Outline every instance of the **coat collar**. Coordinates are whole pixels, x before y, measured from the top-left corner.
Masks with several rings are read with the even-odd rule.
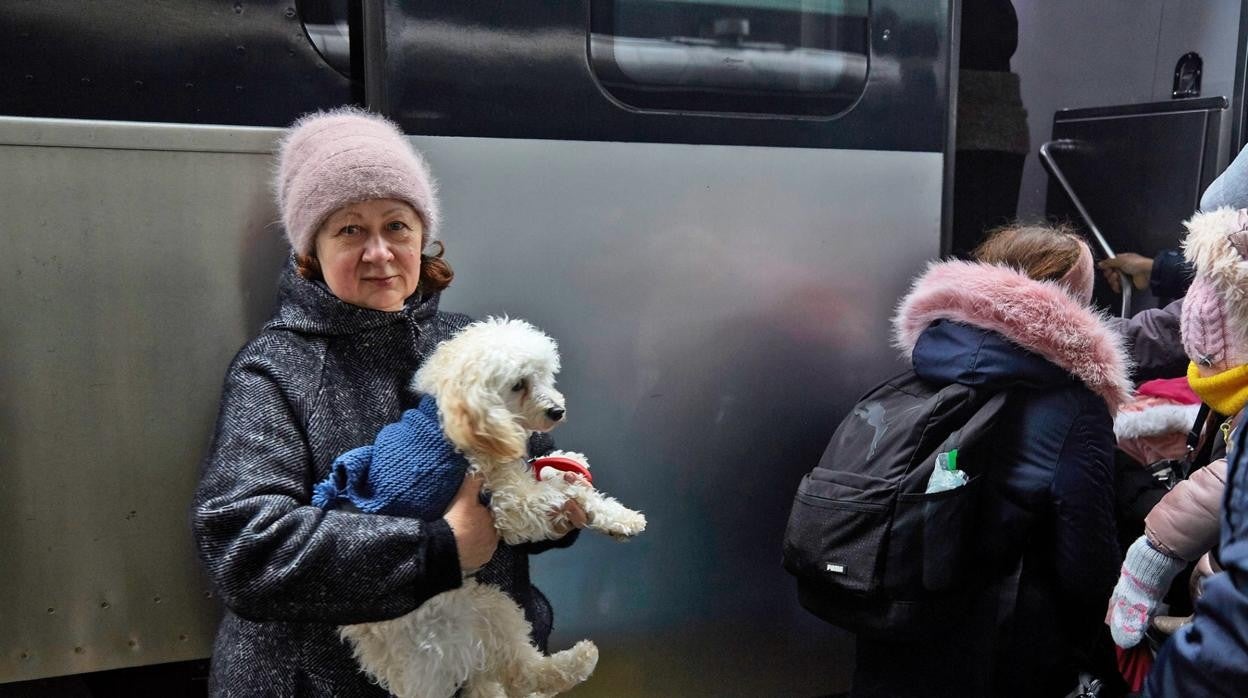
[[[407,300],[403,309],[398,311],[379,311],[350,304],[336,297],[322,281],[309,281],[299,274],[292,254],[282,273],[279,283],[279,300],[276,315],[265,325],[265,329],[287,329],[307,334],[344,335],[409,320],[418,324],[437,313],[440,293],[425,295],[418,292]]]
[[[1104,400],[1112,412],[1130,396],[1131,385],[1121,336],[1108,325],[1106,318],[1078,302],[1061,286],[1054,282],[1036,281],[1009,267],[961,261],[932,262],[913,283],[911,290],[900,302],[893,320],[895,344],[909,361],[920,335],[933,321],[950,320],[998,333],[1014,344],[1039,355],[1073,375]]]

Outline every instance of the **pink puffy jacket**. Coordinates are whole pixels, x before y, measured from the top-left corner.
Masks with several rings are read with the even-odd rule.
[[[1220,514],[1226,483],[1227,465],[1225,459],[1220,459],[1196,471],[1187,479],[1180,482],[1157,503],[1145,519],[1145,534],[1153,547],[1171,556],[1187,561],[1197,560],[1216,545],[1220,530]]]

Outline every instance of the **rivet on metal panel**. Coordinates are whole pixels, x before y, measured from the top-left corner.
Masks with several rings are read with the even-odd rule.
[[[83,654],[85,653],[85,649],[81,646],[76,646],[72,649],[75,654]]]
[[[91,82],[91,78],[85,76],[81,78],[80,82],[84,85],[89,85]]]
[[[161,596],[157,595],[153,598],[154,603],[158,604],[162,602],[162,600]]]
[[[297,15],[295,8],[291,7],[287,7],[284,12],[284,16],[289,20],[295,19]]]
[[[240,93],[244,91],[244,86],[240,84],[235,86],[235,90]]]
[[[47,613],[50,614],[55,614],[55,608],[53,607],[48,607],[47,609]]]
[[[241,2],[237,2],[233,4],[233,9],[236,14],[241,14],[243,11],[243,6]]]
[[[25,78],[28,82],[34,80],[34,75],[32,74],[27,74],[26,73]]]
[[[212,597],[212,592],[210,591],[205,591],[203,596],[207,599],[211,599]]]
[[[240,56],[245,54],[246,50],[245,46],[241,45],[237,45],[235,49],[236,53],[240,55]]]
[[[110,608],[110,603],[106,601],[102,601],[100,604],[100,608],[102,609],[106,609]]]
[[[19,655],[22,660],[28,660],[31,658],[31,654],[28,650],[24,650]]]
[[[123,517],[127,520],[131,520],[137,516],[137,510],[131,510]]]
[[[136,89],[141,89],[145,86],[144,85],[143,81],[139,80],[135,80],[134,85]]]
[[[189,639],[187,634],[180,634],[178,637],[179,641],[184,642],[188,641],[188,639]]]
[[[132,638],[130,639],[129,639],[127,643],[129,647],[133,649],[137,647],[139,643],[138,643],[137,639]]]

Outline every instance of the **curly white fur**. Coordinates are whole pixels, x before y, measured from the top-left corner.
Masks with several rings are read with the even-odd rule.
[[[496,526],[503,540],[510,544],[555,539],[566,529],[567,521],[550,515],[571,497],[586,511],[590,528],[624,540],[645,530],[646,517],[579,481],[568,483],[559,472],[545,471],[539,482],[524,459],[530,433],[549,430],[564,419],[564,398],[554,387],[560,359],[554,341],[524,321],[492,318],[470,325],[437,348],[414,378],[414,388],[436,398],[445,435],[467,457],[471,469],[484,477]],[[359,664],[385,688],[401,698],[449,698],[461,685],[468,697],[547,696],[563,692],[586,680],[596,666],[599,651],[591,641],[581,641],[569,649],[545,657],[529,640],[529,626],[520,607],[496,587],[467,578],[461,588],[438,595],[407,615],[389,621],[344,626],[340,633],[352,643]],[[588,468],[586,458],[579,453],[555,452],[578,461]]]

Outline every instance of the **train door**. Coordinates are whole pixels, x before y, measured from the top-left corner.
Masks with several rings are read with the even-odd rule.
[[[554,647],[591,636],[604,652],[597,674],[577,695],[818,695],[848,687],[852,639],[801,611],[778,556],[792,490],[859,393],[901,366],[889,347],[889,315],[912,274],[940,251],[946,197],[953,38],[950,3],[909,0],[644,0],[482,3],[370,1],[359,3],[264,2],[16,3],[2,10],[13,36],[1,70],[21,86],[0,117],[4,226],[0,433],[17,506],[0,509],[0,556],[18,563],[0,579],[0,616],[10,630],[0,642],[0,681],[13,682],[206,657],[216,612],[194,560],[186,515],[229,357],[266,318],[284,251],[267,187],[276,128],[311,108],[358,101],[395,119],[427,155],[442,187],[447,253],[457,278],[442,300],[447,310],[525,317],[560,341],[571,420],[556,435],[560,446],[587,453],[603,486],[650,517],[648,533],[626,547],[592,538],[534,561],[534,576],[556,608]]]

